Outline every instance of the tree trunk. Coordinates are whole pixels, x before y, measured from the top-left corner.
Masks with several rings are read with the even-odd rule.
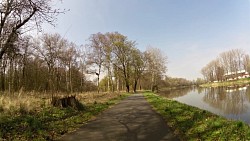
[[[99,74],[96,76],[98,76],[97,80],[98,78],[97,82],[98,80],[98,85],[97,83],[98,87],[98,94],[100,91],[99,83]]]
[[[128,93],[130,92],[130,89],[128,84],[126,84],[126,88]]]
[[[110,92],[110,78],[108,74],[108,76],[107,89],[108,92]],[[106,88],[105,87],[105,89],[106,89]]]
[[[119,81],[120,81],[118,77],[116,78],[117,90],[119,93],[120,91]]]
[[[72,79],[72,75],[71,64],[68,66],[70,66],[69,69],[69,76],[70,88],[70,92],[73,93]]]
[[[136,93],[137,86],[138,80],[135,79],[134,84],[134,93]]]
[[[151,89],[153,92],[154,86],[154,74],[152,74],[151,83]]]
[[[98,94],[100,92],[99,79],[101,71],[101,65],[99,65],[98,72],[97,74],[96,72],[96,74],[98,78],[97,77],[98,81],[97,79],[98,83],[97,81],[98,85],[97,83],[98,89]]]
[[[5,91],[5,72],[6,68],[5,61],[4,60],[0,60],[1,62],[1,90],[4,91]]]
[[[122,92],[124,89],[125,91],[124,87],[125,83],[124,85],[124,80],[122,80],[121,87]]]
[[[65,71],[66,84],[66,91],[69,92],[69,86],[68,73],[69,72]]]

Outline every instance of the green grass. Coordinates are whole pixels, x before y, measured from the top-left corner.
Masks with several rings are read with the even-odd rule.
[[[226,86],[239,85],[243,85],[250,84],[250,78],[246,78],[242,79],[229,81],[219,82],[212,82],[200,85],[202,87],[213,87]]]
[[[95,102],[91,104],[85,105],[85,109],[80,111],[70,108],[66,108],[44,107],[40,112],[23,112],[23,114],[16,115],[0,114],[0,140],[54,140],[64,134],[75,130],[91,119],[96,115],[128,96],[128,94],[124,94],[117,97],[101,103]]]
[[[226,141],[231,140],[235,141],[236,140],[250,140],[250,127],[246,124],[241,121],[232,121],[211,113],[207,111],[203,110],[177,102],[178,101],[169,100],[152,93],[144,93],[145,96],[155,109],[157,111],[165,118],[168,125],[173,129],[174,133],[178,136],[183,140],[191,141],[204,140],[209,140],[213,141],[220,140]]]

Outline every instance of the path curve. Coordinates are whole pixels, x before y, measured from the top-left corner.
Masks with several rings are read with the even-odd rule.
[[[113,107],[107,110],[101,114],[94,120],[89,122],[76,131],[65,135],[59,140],[63,141],[178,141],[179,139],[175,137],[170,129],[160,115],[153,111],[150,105],[145,99],[142,94],[133,94]]]

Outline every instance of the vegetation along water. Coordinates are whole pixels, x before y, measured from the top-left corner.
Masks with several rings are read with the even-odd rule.
[[[182,140],[250,140],[250,128],[248,125],[241,121],[228,120],[220,116],[213,114],[210,112],[195,107],[180,103],[174,100],[167,99],[161,96],[151,93],[144,93],[147,99],[153,106],[165,119],[168,124],[176,134],[180,136]]]
[[[234,86],[221,87],[199,88],[201,87],[185,88],[176,90],[161,92],[160,95],[180,102],[189,105],[193,106],[209,111],[213,113],[224,117],[228,119],[239,120],[240,120],[248,124],[250,124],[250,89],[249,85],[245,85],[245,86],[238,87],[240,86],[232,87]]]

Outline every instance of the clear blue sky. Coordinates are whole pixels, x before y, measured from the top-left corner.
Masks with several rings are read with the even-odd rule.
[[[117,31],[122,34],[127,36],[131,40],[136,40],[138,48],[144,51],[148,45],[155,47],[160,48],[168,58],[168,70],[167,75],[174,77],[182,77],[192,80],[198,77],[202,77],[200,73],[201,68],[207,64],[211,60],[216,58],[221,52],[236,48],[240,48],[245,50],[249,55],[250,49],[250,0],[64,0],[63,3],[57,3],[57,7],[70,9],[70,11],[58,17],[57,25],[55,28],[45,25],[44,32],[57,32],[68,39],[78,44],[85,44],[90,35],[99,32],[112,32]]]

